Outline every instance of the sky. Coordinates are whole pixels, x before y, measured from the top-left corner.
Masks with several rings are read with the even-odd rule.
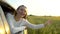
[[[16,10],[17,8],[17,7],[21,5],[25,5],[27,7],[28,11],[27,10],[28,15],[33,14],[31,15],[42,16],[46,16],[44,15],[49,16],[60,16],[60,0],[6,0],[6,2],[10,3],[10,5],[14,7]]]

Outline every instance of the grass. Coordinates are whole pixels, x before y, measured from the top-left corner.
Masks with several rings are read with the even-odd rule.
[[[30,23],[35,24],[40,24],[44,23],[48,20],[50,19],[52,22],[52,24],[43,28],[39,29],[35,29],[27,28],[28,32],[28,34],[60,34],[60,17],[48,16],[28,16],[28,18],[27,18]]]

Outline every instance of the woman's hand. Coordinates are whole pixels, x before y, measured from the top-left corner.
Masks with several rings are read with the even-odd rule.
[[[49,25],[53,22],[51,20],[47,20],[49,21],[45,22],[45,26],[48,25]]]

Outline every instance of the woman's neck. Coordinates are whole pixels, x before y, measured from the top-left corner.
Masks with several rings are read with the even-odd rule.
[[[15,18],[16,21],[19,21],[21,19],[20,15],[16,15]]]

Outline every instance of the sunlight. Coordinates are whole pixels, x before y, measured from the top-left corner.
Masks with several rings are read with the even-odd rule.
[[[23,5],[27,6],[28,10],[28,15],[33,14],[31,15],[43,16],[45,15],[50,16],[60,16],[60,12],[59,14],[60,10],[60,4],[59,6],[60,0],[5,0],[12,5],[16,10],[19,5]]]

